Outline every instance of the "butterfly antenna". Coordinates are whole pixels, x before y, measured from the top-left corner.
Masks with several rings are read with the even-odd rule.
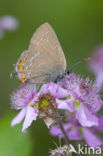
[[[81,60],[77,62],[70,67],[70,72],[72,69],[73,68],[78,65],[84,62],[90,61],[91,59],[89,56],[88,58],[84,58]]]

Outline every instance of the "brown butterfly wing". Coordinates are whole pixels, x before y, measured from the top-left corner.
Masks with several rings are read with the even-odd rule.
[[[58,64],[58,63],[62,65],[62,69],[63,67],[65,71],[66,67],[66,61],[63,50],[62,49],[57,37],[54,31],[51,26],[47,23],[45,23],[41,25],[36,31],[33,35],[31,39],[30,45],[29,46],[29,50],[38,51],[40,51],[44,53],[44,52],[48,54],[49,54],[50,57],[55,60],[57,64]]]
[[[59,66],[55,66],[55,61],[49,57],[46,53],[42,53],[42,52],[35,51],[35,53],[32,51],[24,51],[20,57],[20,58],[17,63],[16,66],[15,70],[16,70],[18,78],[20,79],[18,80],[22,80],[22,77],[25,73],[25,82],[34,83],[47,83],[51,81],[54,81],[58,75],[61,75],[61,67]],[[20,62],[24,59],[22,58],[26,58],[24,62],[22,63],[24,64],[20,64]],[[21,66],[23,66],[23,70],[19,70],[20,65]]]
[[[34,83],[47,83],[51,81],[54,81],[58,75],[62,75],[65,71],[66,67],[66,62],[65,57],[60,45],[56,36],[53,30],[49,24],[45,23],[46,24],[41,25],[34,34],[32,38],[30,43],[29,50],[22,53],[22,54],[20,58],[17,63],[16,67],[16,71],[18,75],[19,79],[25,74],[25,82]],[[24,59],[22,58],[26,58],[23,65],[23,69],[22,71],[18,70],[18,68],[20,65],[20,61]]]

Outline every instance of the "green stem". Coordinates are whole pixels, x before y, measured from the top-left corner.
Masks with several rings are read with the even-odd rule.
[[[69,140],[66,132],[63,126],[62,121],[61,119],[56,120],[58,121],[58,124],[64,136],[64,138],[68,146],[70,145],[70,141]]]

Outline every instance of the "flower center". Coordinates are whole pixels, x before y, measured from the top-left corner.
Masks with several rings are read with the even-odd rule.
[[[45,107],[49,105],[49,102],[45,99],[41,102],[40,107],[43,111]]]
[[[47,118],[48,117],[54,119],[56,118],[57,114],[57,106],[55,98],[50,94],[48,92],[47,94],[43,94],[39,96],[37,101],[34,103],[34,107],[36,107],[40,116],[44,118],[46,117]]]

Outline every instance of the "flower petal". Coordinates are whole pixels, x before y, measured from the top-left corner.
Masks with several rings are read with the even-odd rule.
[[[97,118],[98,116],[99,125],[94,127],[96,128],[96,129],[100,131],[103,131],[103,116],[98,115]]]
[[[30,84],[26,83],[28,84],[22,84],[17,88],[19,89],[17,89],[11,94],[10,99],[12,104],[12,108],[17,110],[20,109],[21,109],[27,106],[33,98],[36,92],[36,85],[34,84]]]
[[[21,110],[16,117],[12,120],[11,125],[12,126],[13,126],[19,123],[23,120],[24,117],[26,112],[25,108]]]
[[[102,89],[103,85],[103,73],[102,72],[100,73],[96,76],[96,84],[100,91]]]
[[[76,117],[80,124],[85,127],[97,126],[99,123],[98,122],[98,118],[90,112],[86,106],[82,104],[78,107],[78,108],[76,112]]]
[[[65,89],[54,83],[50,83],[48,87],[48,89],[52,95],[56,98],[63,98],[68,96],[68,91]]]
[[[38,95],[39,97],[39,95],[48,93],[48,86],[50,85],[47,84],[43,84],[45,85],[41,85],[43,86],[41,87],[39,92]]]
[[[55,126],[50,129],[50,134],[54,136],[60,136],[58,137],[63,138],[63,135],[58,125]]]
[[[101,99],[99,94],[97,95],[93,94],[95,95],[92,95],[92,98],[89,105],[88,105],[91,111],[94,113],[98,112],[101,108],[102,106],[103,108],[103,101]]]
[[[48,128],[50,128],[50,127],[54,122],[55,121],[51,118],[47,118],[45,119],[44,120],[44,121]]]
[[[60,136],[58,137],[63,138],[63,135],[59,127],[59,125],[56,125],[50,129],[50,134],[54,136]],[[63,124],[63,126],[66,132],[67,132],[69,128],[71,128],[72,125],[70,124]]]
[[[69,139],[74,140],[81,140],[80,132],[79,131],[77,127],[73,127],[72,129],[68,131],[67,136],[68,134]]]
[[[72,112],[74,111],[74,105],[73,101],[69,100],[62,100],[56,99],[56,103],[58,104],[58,109],[70,110],[68,111]]]
[[[93,131],[87,128],[82,128],[82,133],[83,131],[84,138],[86,142],[90,147],[95,147],[93,148],[98,147],[103,143],[103,142]]]
[[[31,124],[33,120],[36,120],[37,116],[37,112],[36,114],[34,108],[30,107],[32,106],[27,106],[26,110],[26,114],[25,119],[23,125],[22,132],[26,132],[26,130]]]
[[[97,47],[94,52],[91,59],[90,64],[89,64],[92,71],[97,75],[100,73],[102,73],[103,67],[103,45],[102,45],[98,47]]]

